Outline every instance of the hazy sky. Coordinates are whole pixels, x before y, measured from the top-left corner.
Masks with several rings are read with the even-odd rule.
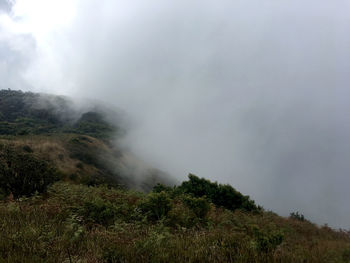
[[[265,207],[284,215],[297,210],[313,221],[350,229],[350,173],[350,2],[346,0],[199,0],[131,0],[20,0],[12,2],[12,10],[8,1],[0,0],[0,87],[7,88],[47,92],[95,99],[124,109],[135,124],[124,142],[145,161],[174,175],[180,180],[185,179],[189,172],[223,183],[229,183]]]

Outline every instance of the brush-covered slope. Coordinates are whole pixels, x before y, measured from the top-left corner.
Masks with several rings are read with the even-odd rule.
[[[97,186],[91,187],[63,182],[59,182],[50,186],[46,194],[10,201],[0,202],[0,224],[2,228],[0,239],[0,262],[47,262],[93,262],[97,263],[124,262],[243,262],[247,263],[262,262],[298,262],[327,263],[332,262],[347,263],[350,259],[350,238],[348,232],[331,230],[328,226],[319,227],[299,216],[283,218],[271,212],[266,212],[262,210],[230,209],[214,204],[211,200],[183,191],[183,185],[173,188],[158,186],[155,191],[148,194],[127,190]]]
[[[326,226],[320,227],[308,221],[300,214],[294,213],[288,218],[283,218],[256,205],[254,201],[229,185],[222,185],[190,174],[188,180],[177,186],[167,186],[171,181],[161,172],[148,166],[112,142],[114,137],[122,136],[125,131],[119,121],[109,122],[106,113],[97,107],[87,110],[77,110],[69,99],[47,95],[5,90],[0,93],[0,262],[42,263],[51,262],[111,263],[130,262],[291,262],[336,262],[343,263],[350,262],[350,236],[348,231],[336,231]],[[135,191],[135,189],[148,190],[153,189],[150,193]]]
[[[170,181],[164,173],[147,165],[126,150],[121,150],[113,141],[125,135],[125,129],[122,128],[121,113],[109,111],[97,105],[88,108],[78,107],[68,98],[57,96],[27,92],[7,90],[0,90],[0,156],[4,162],[7,158],[4,154],[4,150],[13,152],[10,157],[17,160],[32,158],[44,160],[54,167],[63,179],[89,185],[106,184],[112,186],[121,185],[135,189],[148,190],[157,182],[165,182]],[[109,116],[113,116],[113,122],[109,120]]]

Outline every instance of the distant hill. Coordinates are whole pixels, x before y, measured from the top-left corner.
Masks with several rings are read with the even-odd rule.
[[[8,90],[0,90],[0,144],[5,144],[19,152],[30,149],[30,154],[40,159],[45,159],[59,170],[65,179],[92,185],[102,184],[119,185],[141,190],[149,190],[157,182],[171,182],[166,174],[143,163],[126,150],[118,148],[113,140],[122,137],[126,130],[118,122],[118,113],[109,113],[116,119],[113,123],[107,120],[108,112],[98,105],[93,105],[86,111],[78,108],[69,98],[45,94]]]
[[[0,135],[17,135],[63,133],[70,133],[83,134],[102,139],[108,139],[112,136],[123,132],[120,127],[116,126],[115,123],[108,123],[105,119],[105,113],[96,106],[92,108],[95,111],[82,112],[76,109],[74,103],[66,97],[35,93],[9,90],[0,90]]]

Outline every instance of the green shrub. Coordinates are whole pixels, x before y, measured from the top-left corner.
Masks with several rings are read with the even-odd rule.
[[[30,196],[37,192],[41,193],[46,191],[49,185],[59,179],[59,174],[57,170],[47,162],[37,158],[33,155],[28,153],[22,153],[13,149],[8,146],[3,146],[0,150],[0,188],[2,193],[6,195],[13,194],[14,198],[17,198],[21,196]]]
[[[251,231],[255,241],[255,245],[257,250],[262,253],[267,253],[275,250],[279,244],[280,245],[283,242],[284,236],[282,232],[278,231],[268,231],[260,229],[258,226],[254,225],[254,226],[250,227],[250,231]]]
[[[138,206],[141,212],[145,214],[148,219],[153,220],[159,220],[164,217],[167,216],[168,212],[171,210],[172,206],[171,200],[166,192],[163,191],[159,193],[154,193],[152,192],[147,195],[146,198],[141,201],[140,202]]]
[[[192,211],[193,211],[196,216],[200,219],[204,219],[207,215],[210,209],[210,204],[206,198],[202,197],[197,198],[195,197],[187,196],[183,198],[184,204]]]
[[[259,251],[264,252],[266,253],[270,251],[274,251],[277,247],[277,246],[281,244],[283,240],[283,234],[279,232],[275,232],[267,235],[260,235],[258,238],[257,236],[258,246]]]
[[[104,200],[100,198],[97,198],[91,201],[85,202],[79,212],[81,216],[83,216],[85,223],[89,224],[94,223],[106,226],[113,224],[118,214],[118,211],[116,207],[111,203],[106,200]]]
[[[166,224],[170,226],[175,226],[179,227],[192,228],[193,226],[197,226],[202,225],[201,223],[207,222],[207,216],[210,209],[210,204],[208,200],[204,197],[198,198],[188,195],[182,195],[177,197],[173,200],[173,204],[172,208],[167,215]]]
[[[244,196],[239,192],[235,190],[232,186],[228,185],[223,185],[216,183],[218,182],[213,183],[210,181],[203,178],[200,178],[192,174],[189,175],[189,180],[184,182],[178,187],[181,191],[185,193],[190,194],[196,197],[202,197],[206,196],[210,200],[217,206],[221,206],[233,211],[237,209],[242,209],[248,211],[258,211],[258,207],[255,205],[254,201],[249,198],[249,196]]]
[[[190,228],[197,224],[198,222],[198,218],[197,218],[192,210],[181,202],[175,202],[168,214],[167,217],[166,223],[168,226],[175,227],[181,227]]]

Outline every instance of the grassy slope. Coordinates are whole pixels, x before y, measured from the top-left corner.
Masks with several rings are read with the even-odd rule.
[[[205,217],[198,218],[193,209],[189,209],[180,197],[169,196],[172,207],[167,216],[159,220],[150,220],[140,208],[140,204],[149,198],[152,194],[99,186],[86,186],[104,183],[110,186],[115,186],[120,184],[139,189],[148,189],[160,179],[161,173],[148,167],[128,153],[120,151],[107,142],[115,128],[104,121],[100,115],[93,112],[86,113],[73,120],[61,118],[66,112],[75,113],[68,107],[70,102],[63,98],[11,91],[0,91],[0,145],[9,145],[18,152],[25,152],[38,158],[47,160],[60,170],[64,180],[53,184],[47,193],[17,200],[8,199],[0,202],[0,262],[350,262],[350,242],[349,233],[333,230],[325,226],[320,228],[310,222],[280,217],[270,212],[248,213],[237,210],[233,212],[210,204],[210,210]],[[38,99],[49,107],[37,106]]]
[[[232,212],[212,205],[206,218],[189,227],[179,226],[166,219],[150,222],[137,208],[137,204],[148,196],[139,192],[98,187],[91,187],[62,182],[58,182],[51,187],[47,194],[19,200],[0,203],[0,224],[2,230],[0,236],[0,262],[198,262],[350,262],[350,239],[348,233],[332,230],[325,226],[320,228],[307,221],[302,222],[294,219],[282,218],[271,212],[264,212],[257,214],[238,211]],[[167,218],[186,216],[184,205],[176,199],[172,199],[173,207]],[[280,245],[266,249],[262,245],[277,234],[283,236],[283,241]],[[113,221],[101,221],[101,214],[110,213],[113,209]],[[92,205],[100,207],[97,214],[87,213]]]
[[[122,128],[123,118],[121,112],[113,112],[98,105],[92,106],[86,111],[76,109],[73,102],[68,98],[44,94],[7,90],[0,90],[0,144],[11,144],[19,151],[23,151],[23,147],[29,147],[37,157],[48,160],[62,172],[69,179],[91,185],[105,183],[112,185],[123,185],[142,190],[150,190],[156,181],[166,182],[166,176],[163,172],[148,166],[127,151],[118,149],[111,143],[116,137],[120,138],[126,131]],[[113,124],[108,120],[107,115],[114,118]]]
[[[62,133],[57,133],[53,134],[32,135],[12,136],[0,136],[0,145],[9,145],[19,151],[24,151],[28,146],[31,150],[33,155],[41,159],[47,160],[60,170],[66,180],[73,181],[90,185],[101,184],[107,184],[113,186],[121,185],[141,190],[149,190],[157,182],[166,182],[165,175],[161,172],[145,165],[130,153],[120,151],[114,146],[105,142],[100,139],[85,135]],[[141,172],[134,172],[134,169],[140,169],[139,166],[144,170]],[[141,176],[143,179],[136,177]]]

